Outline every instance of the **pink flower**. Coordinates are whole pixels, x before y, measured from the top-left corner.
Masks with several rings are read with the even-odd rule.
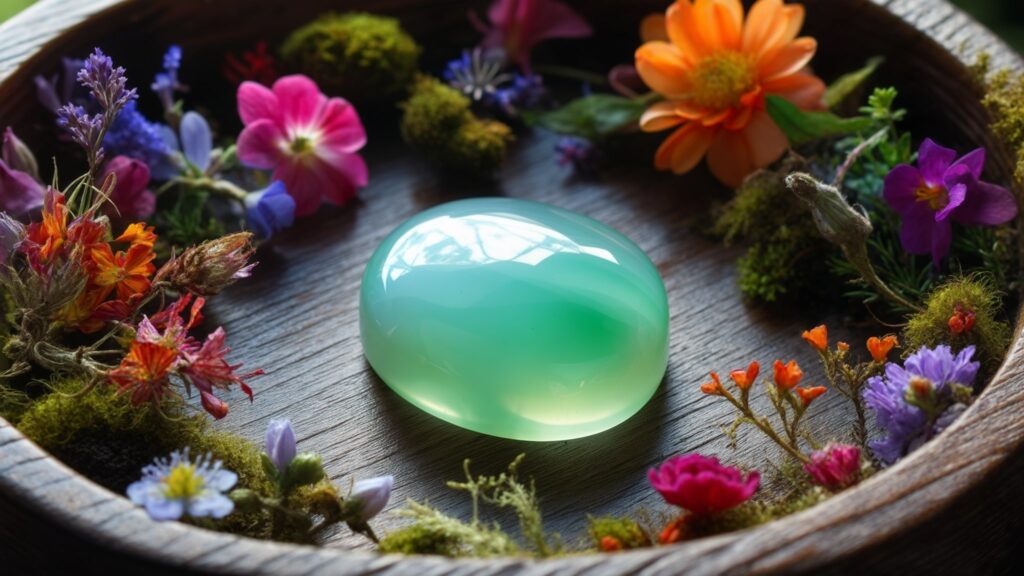
[[[270,89],[251,81],[243,82],[238,88],[238,109],[245,127],[238,139],[238,158],[250,167],[274,170],[272,180],[281,180],[296,203],[295,216],[303,216],[313,214],[324,200],[341,206],[356,196],[357,189],[368,185],[368,172],[364,159],[356,153],[366,144],[366,134],[355,108],[343,98],[329,98],[321,93],[315,82],[302,74],[279,78]]]
[[[695,454],[670,457],[659,468],[652,468],[648,473],[648,478],[653,487],[663,496],[668,503],[678,506],[697,516],[706,516],[735,507],[749,499],[759,487],[759,472],[751,472],[744,478],[741,471],[735,468],[721,465],[716,458]]]
[[[152,215],[155,209],[156,195],[148,188],[150,181],[150,169],[146,164],[138,160],[124,156],[118,156],[107,162],[103,176],[104,180],[112,173],[116,178],[116,185],[110,193],[110,200],[113,205],[110,216],[125,219],[145,219]]]
[[[485,48],[502,48],[508,60],[521,66],[525,73],[530,73],[530,52],[534,46],[544,40],[552,38],[577,38],[591,36],[592,30],[588,23],[569,6],[556,0],[497,0],[489,7],[488,16],[492,26],[480,22],[476,15],[471,13],[471,19],[485,36],[481,44]]]
[[[202,406],[218,420],[228,413],[228,405],[214,395],[214,389],[228,390],[232,384],[237,384],[252,402],[253,392],[244,380],[264,373],[261,369],[241,375],[235,372],[242,365],[229,365],[225,356],[231,351],[225,344],[226,334],[222,327],[218,327],[207,339],[197,351],[182,350],[186,363],[179,369],[185,380],[198,388]]]
[[[813,452],[810,456],[811,461],[803,465],[804,469],[811,477],[813,483],[834,491],[842,490],[859,482],[861,471],[860,448],[852,445],[838,444],[829,444],[822,450]]]

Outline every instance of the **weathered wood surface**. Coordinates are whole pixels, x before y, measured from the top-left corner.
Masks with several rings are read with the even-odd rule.
[[[212,303],[209,323],[226,325],[238,360],[267,369],[251,406],[238,393],[229,397],[233,412],[219,425],[259,441],[269,418],[291,417],[300,437],[299,449],[320,452],[335,482],[392,472],[397,478],[392,510],[409,497],[428,500],[453,514],[469,513],[464,498],[443,488],[444,480],[458,476],[462,458],[471,456],[478,471],[499,471],[517,452],[527,451],[526,471],[536,477],[548,525],[572,540],[582,535],[586,513],[622,513],[661,505],[644,480],[646,469],[672,454],[698,450],[753,467],[764,467],[766,445],[751,431],[742,432],[739,450],[730,449],[718,428],[730,420],[724,403],[702,396],[696,388],[709,369],[726,370],[757,360],[797,357],[813,380],[821,376],[798,332],[821,319],[810,311],[787,310],[773,313],[744,305],[735,286],[735,252],[693,233],[691,223],[718,192],[704,171],[682,180],[647,169],[650,150],[625,151],[635,170],[613,168],[595,182],[578,181],[554,166],[551,137],[525,136],[498,181],[488,184],[462,182],[437,176],[399,144],[393,116],[386,109],[368,119],[371,184],[354,205],[309,218],[259,253],[262,263],[255,277]],[[454,198],[490,194],[536,199],[584,213],[624,231],[646,251],[662,272],[670,297],[672,335],[669,371],[658,394],[640,414],[607,433],[571,442],[525,443],[485,437],[458,429],[423,414],[390,392],[373,374],[360,353],[357,316],[359,278],[371,251],[396,224],[426,207]],[[323,549],[253,541],[172,524],[155,524],[129,502],[73,473],[0,421],[0,554],[11,558],[20,547],[41,566],[118,565],[156,570],[155,564],[218,572],[306,573],[577,573],[686,572],[696,574],[867,570],[871,572],[922,571],[989,573],[1005,568],[1019,537],[1023,498],[1019,494],[1023,345],[1019,338],[1004,368],[977,404],[955,426],[896,467],[814,509],[755,530],[642,552],[538,562],[510,559],[479,561],[383,557],[350,548],[361,542],[338,530]],[[187,53],[214,57],[224,46],[262,36],[272,39],[322,10],[361,7],[399,14],[417,37],[456,49],[466,42],[465,3],[392,0],[371,3],[114,0],[46,0],[0,29],[0,124],[29,125],[41,123],[28,78],[52,70],[58,56],[107,45],[119,63],[153,62],[168,42],[183,42]],[[841,71],[879,52],[890,56],[882,75],[900,86],[918,125],[954,144],[989,144],[992,174],[1008,174],[1006,156],[991,146],[984,114],[965,79],[963,63],[979,50],[990,50],[997,65],[1020,67],[1019,57],[980,26],[941,0],[808,0],[808,31],[819,38],[821,72]],[[663,2],[587,2],[586,11],[601,33],[616,32]],[[835,393],[816,404],[815,428],[840,429],[851,415]],[[403,522],[384,514],[377,524],[383,533]],[[147,76],[132,76],[143,87]]]

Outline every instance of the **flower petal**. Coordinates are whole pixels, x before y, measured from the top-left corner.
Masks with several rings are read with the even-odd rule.
[[[677,174],[682,174],[690,171],[700,162],[711,143],[713,131],[702,126],[696,122],[691,122],[678,129],[663,142],[655,156],[655,166],[662,170],[671,170]]]
[[[209,166],[212,147],[212,135],[210,127],[204,117],[197,113],[191,111],[184,114],[181,120],[180,130],[181,134],[181,143],[183,152],[188,161],[201,170],[205,170]]]
[[[750,8],[744,28],[741,44],[741,49],[743,53],[759,56],[775,48],[788,29],[789,21],[783,7],[782,0],[759,0]]]
[[[669,97],[679,97],[684,95],[690,90],[690,85],[687,79],[688,66],[678,49],[671,44],[663,42],[649,42],[642,45],[635,53],[637,70],[644,82],[655,91]]]
[[[269,169],[274,168],[282,154],[280,143],[285,139],[276,123],[270,120],[258,120],[245,127],[239,136],[237,144],[237,154],[241,162],[252,168]]]
[[[786,43],[793,41],[798,35],[804,22],[805,16],[805,10],[803,5],[797,4],[788,4],[783,6],[783,16],[785,20],[785,25],[782,36],[779,38],[779,42]]]
[[[747,142],[741,131],[719,130],[713,139],[707,155],[708,165],[711,172],[719,181],[732,188],[738,187],[746,176],[755,170]]]
[[[658,13],[653,13],[643,19],[640,26],[640,37],[643,42],[660,41],[669,41],[668,33],[666,29],[666,19],[664,14]]]
[[[887,175],[884,181],[883,197],[892,209],[899,214],[907,214],[917,203],[915,194],[917,189],[922,183],[922,178],[918,169],[908,164],[900,164],[893,168]]]
[[[276,120],[279,116],[279,104],[277,96],[269,89],[262,85],[251,81],[246,81],[239,85],[237,96],[239,114],[243,124],[248,125],[259,120]]]
[[[933,232],[940,224],[935,222],[933,211],[923,202],[914,202],[902,216],[900,235],[901,244],[906,251],[912,254],[926,254],[931,252]],[[949,226],[949,222],[945,222],[941,225]]]
[[[711,50],[703,42],[703,34],[699,27],[699,21],[696,6],[689,0],[674,3],[666,10],[666,31],[671,43],[679,52],[680,57],[688,66],[694,64],[703,56]]]
[[[303,75],[290,75],[278,79],[274,84],[272,89],[279,102],[281,119],[286,127],[302,127],[311,126],[327,100],[313,80]]]
[[[648,132],[656,132],[677,126],[687,120],[676,113],[676,102],[670,101],[663,101],[654,104],[648,108],[640,118],[640,126],[643,131]]]
[[[966,166],[969,172],[975,180],[980,179],[984,165],[986,156],[986,152],[984,148],[978,148],[967,154],[962,157],[949,167],[951,170],[961,166]]]
[[[949,253],[952,237],[952,227],[948,220],[935,222],[932,235],[931,251],[934,265],[938,268],[942,259]]]
[[[767,166],[781,157],[789,147],[788,141],[785,135],[771,118],[767,111],[759,110],[754,112],[749,122],[742,132],[747,140],[747,144],[751,154],[751,159],[756,167],[761,168]]]
[[[985,182],[977,181],[974,185],[968,188],[966,197],[963,203],[952,215],[953,219],[962,224],[992,226],[1003,224],[1010,221],[1017,216],[1018,208],[1016,199],[1011,191],[1001,186]]]
[[[823,109],[822,99],[826,89],[825,83],[815,75],[805,71],[776,78],[763,82],[762,86],[765,92],[783,97],[802,109],[808,110]]]
[[[703,34],[705,46],[713,46],[718,49],[725,49],[736,50],[740,48],[743,26],[743,8],[740,0],[697,0],[698,25]]]
[[[943,185],[943,179],[946,171],[956,158],[956,151],[939,145],[927,137],[922,143],[919,150],[918,166],[923,179],[929,186]]]
[[[936,211],[934,217],[937,222],[946,220],[950,214],[960,206],[965,200],[967,189],[967,185],[962,182],[958,182],[947,188],[947,205],[940,210]]]
[[[328,147],[336,151],[346,153],[354,153],[364,146],[367,139],[364,127],[354,107],[346,100],[339,98],[331,98],[324,108],[319,124],[324,136],[317,145]]]
[[[323,173],[328,176],[328,180],[325,184],[322,191],[325,200],[336,205],[343,205],[354,198],[358,189],[366,186],[368,182],[368,169],[364,159],[359,154],[343,154],[332,160],[328,167]]]
[[[523,40],[525,46],[532,46],[546,39],[555,38],[578,38],[590,36],[593,32],[589,24],[574,10],[564,3],[554,0],[533,3],[536,11],[528,24],[523,22],[523,27],[529,31],[528,38]],[[521,1],[523,5],[528,4]]]
[[[816,51],[817,43],[815,39],[808,37],[803,37],[775,49],[763,56],[758,65],[759,71],[762,78],[768,81],[797,73],[804,68],[813,57]]]

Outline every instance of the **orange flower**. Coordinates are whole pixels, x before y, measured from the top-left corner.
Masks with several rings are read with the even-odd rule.
[[[971,309],[965,309],[962,305],[957,304],[953,313],[947,323],[950,332],[955,336],[971,331],[976,321],[976,315]]]
[[[61,321],[68,327],[74,327],[86,334],[96,332],[104,326],[104,320],[93,318],[94,313],[109,294],[112,289],[104,287],[100,287],[83,291],[74,301],[64,307],[57,315],[55,319]]]
[[[152,226],[147,227],[144,222],[137,222],[128,226],[123,234],[114,240],[117,242],[125,242],[129,243],[133,246],[138,245],[142,245],[152,247],[155,242],[157,237]]]
[[[659,544],[671,544],[683,540],[686,535],[686,524],[685,517],[681,517],[667,524],[661,532],[659,536]]]
[[[745,390],[749,388],[755,381],[759,373],[759,363],[756,361],[752,361],[746,370],[735,370],[730,373],[730,377],[740,389]]]
[[[157,402],[170,395],[169,381],[170,372],[178,358],[178,354],[175,349],[151,342],[141,342],[136,340],[131,345],[129,352],[122,361],[119,367],[111,371],[108,376],[112,383],[118,386],[118,393],[131,392],[131,400],[133,404],[138,405],[146,401]]]
[[[127,301],[134,295],[146,293],[150,287],[150,277],[156,271],[152,261],[155,257],[151,246],[143,244],[132,245],[127,252],[121,251],[114,253],[108,244],[101,244],[92,250],[91,257],[97,271],[93,281],[96,285],[106,287],[116,287],[118,299]]]
[[[657,34],[658,19],[649,16],[640,28],[647,42],[635,52],[636,68],[646,84],[667,99],[650,107],[640,120],[642,130],[650,132],[675,129],[654,156],[656,168],[681,174],[692,170],[706,154],[711,172],[722,182],[736,188],[749,173],[778,159],[788,147],[787,139],[766,111],[765,96],[778,95],[804,109],[819,109],[826,85],[805,68],[817,49],[816,41],[809,37],[796,38],[805,18],[802,5],[784,5],[782,0],[758,0],[745,18],[741,0],[678,0],[666,11],[663,34]]]
[[[796,390],[797,394],[799,395],[804,406],[809,406],[812,401],[826,392],[828,390],[823,386],[816,386],[814,387],[798,387]]]
[[[711,395],[722,395],[722,385],[719,376],[714,372],[710,372],[710,376],[713,381],[702,384],[700,388],[703,393]]]
[[[866,345],[875,363],[884,363],[892,349],[899,344],[895,335],[888,335],[880,339],[877,337],[870,337],[867,341]]]
[[[803,331],[802,338],[820,352],[824,352],[828,347],[828,342],[827,327],[824,325],[820,325],[812,329],[804,332]]]
[[[849,344],[843,341],[841,341],[837,343],[837,349],[841,352],[847,352],[849,349]]]
[[[774,381],[777,387],[784,390],[790,390],[799,383],[803,376],[803,372],[795,360],[791,360],[785,364],[780,360],[776,360],[773,365],[774,371]]]
[[[622,550],[623,548],[622,542],[614,536],[607,535],[600,538],[600,549],[605,552],[613,552]]]
[[[42,211],[42,221],[28,226],[26,239],[33,248],[30,254],[30,258],[39,263],[49,263],[63,248],[67,239],[67,219],[68,211],[65,205],[65,199],[64,195],[49,188],[46,194]]]

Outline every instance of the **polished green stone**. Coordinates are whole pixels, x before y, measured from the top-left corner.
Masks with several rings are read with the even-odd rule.
[[[402,397],[434,416],[467,429],[500,437],[525,440],[563,440],[599,433],[635,414],[653,395],[665,372],[667,360],[668,302],[660,274],[641,249],[619,232],[590,218],[538,202],[499,198],[456,201],[429,209],[402,224],[383,241],[368,263],[362,283],[360,309],[361,338],[368,361],[384,382]]]

